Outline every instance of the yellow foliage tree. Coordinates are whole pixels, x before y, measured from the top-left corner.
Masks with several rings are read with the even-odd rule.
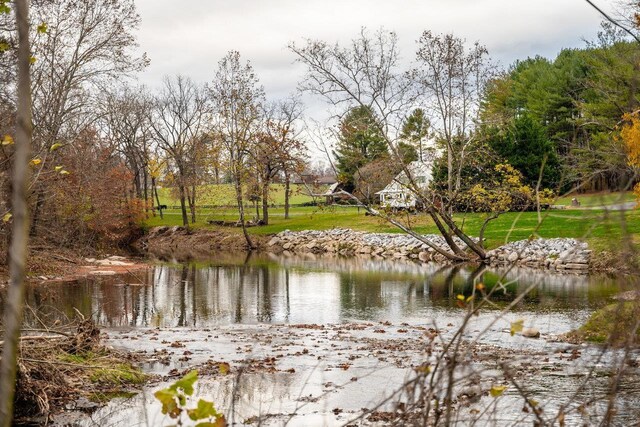
[[[637,113],[628,113],[623,116],[623,123],[620,133],[620,137],[624,143],[627,151],[627,161],[629,165],[635,169],[640,169],[640,118]],[[638,201],[640,201],[640,182],[634,186],[634,193]]]
[[[466,203],[473,211],[480,212],[505,212],[511,210],[519,210],[534,207],[536,196],[534,189],[523,183],[522,173],[509,164],[505,163],[503,164],[497,164],[494,168],[494,178],[493,182],[476,184],[464,195]],[[553,191],[547,189],[543,189],[538,193],[540,204],[545,205],[550,204],[554,197]]]

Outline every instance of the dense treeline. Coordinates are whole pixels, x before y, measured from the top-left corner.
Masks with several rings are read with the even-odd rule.
[[[494,152],[521,171],[529,185],[535,185],[539,177],[539,171],[543,164],[542,185],[562,191],[577,188],[584,190],[621,190],[629,187],[629,180],[633,179],[633,172],[627,165],[625,148],[619,137],[620,126],[624,114],[638,110],[640,67],[640,46],[608,24],[603,26],[596,42],[588,44],[584,49],[564,49],[553,61],[540,57],[530,58],[514,63],[506,73],[491,81],[488,87],[480,116],[481,132]]]

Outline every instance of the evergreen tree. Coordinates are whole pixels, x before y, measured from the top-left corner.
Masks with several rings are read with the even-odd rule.
[[[425,161],[431,157],[430,154],[432,150],[426,144],[429,133],[430,125],[430,121],[426,116],[424,110],[417,108],[407,117],[406,117],[403,123],[400,136],[404,144],[399,144],[399,149],[402,147],[412,146],[416,153],[415,160]],[[405,147],[403,152],[407,152]]]
[[[530,116],[525,114],[515,119],[505,136],[496,135],[488,140],[489,145],[497,154],[522,173],[524,183],[535,188],[540,177],[540,171],[543,167],[542,173],[541,188],[556,188],[560,180],[560,166],[554,145],[547,136],[547,130]]]
[[[371,109],[365,106],[358,106],[349,110],[340,123],[340,129],[339,140],[334,155],[337,161],[336,165],[340,180],[349,192],[354,189],[354,175],[359,168],[374,160],[388,155],[387,146],[379,123]]]

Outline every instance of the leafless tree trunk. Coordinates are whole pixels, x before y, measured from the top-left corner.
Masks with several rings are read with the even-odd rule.
[[[268,207],[269,201],[269,182],[263,182],[262,185],[262,220],[266,226],[267,225],[269,224],[269,205]]]
[[[290,202],[290,184],[291,178],[290,174],[286,169],[285,171],[285,195],[284,206],[285,212],[284,217],[285,219],[289,219]]]
[[[154,193],[156,202],[156,206],[159,212],[161,219],[163,219],[163,210],[161,207],[158,192],[157,190],[156,179],[153,175],[151,178],[152,192]]]
[[[23,314],[24,283],[27,253],[29,222],[27,199],[28,184],[30,176],[28,164],[31,149],[32,129],[30,65],[31,50],[29,40],[29,7],[28,0],[15,0],[16,25],[18,30],[18,75],[16,147],[13,169],[13,192],[12,201],[13,221],[12,238],[9,253],[10,280],[7,301],[5,305],[4,333],[4,343],[0,368],[0,426],[9,427],[12,423],[17,364],[18,346]]]
[[[180,183],[179,186],[179,193],[181,212],[182,216],[183,226],[187,227],[189,223],[187,211],[186,193],[186,189],[184,184]]]
[[[191,222],[192,224],[196,222],[196,187],[195,183],[192,183],[190,187],[191,188],[188,188],[187,196],[191,217]]]
[[[236,196],[236,200],[238,208],[239,220],[246,242],[250,249],[253,249],[254,245],[247,231],[246,224],[244,208],[243,197],[242,183],[240,177],[242,173],[238,171],[239,167],[236,163],[233,173],[236,178],[234,181],[234,185]]]

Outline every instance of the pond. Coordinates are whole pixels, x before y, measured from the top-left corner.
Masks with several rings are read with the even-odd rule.
[[[533,286],[512,310],[539,320],[552,320],[556,332],[564,332],[581,324],[591,311],[607,302],[608,298],[626,289],[623,281],[604,276],[562,275],[519,269],[509,271],[489,270],[479,266],[445,267],[434,264],[418,264],[414,262],[349,258],[260,256],[251,255],[219,257],[209,262],[185,264],[157,264],[145,274],[111,277],[89,277],[74,283],[55,283],[30,287],[27,292],[27,302],[37,314],[53,321],[74,316],[75,309],[104,327],[208,327],[232,324],[283,323],[340,323],[354,321],[426,322],[460,316],[461,312],[455,301],[458,294],[470,295],[476,283],[484,283],[488,289],[500,282],[505,288],[494,293],[495,311],[502,308]],[[33,323],[38,320],[28,315],[28,322]]]
[[[453,267],[404,261],[330,257],[221,254],[210,260],[193,263],[156,262],[147,272],[123,276],[87,278],[75,283],[56,283],[28,288],[27,323],[34,324],[73,317],[76,310],[93,319],[108,333],[108,345],[144,354],[145,371],[165,378],[130,400],[118,400],[91,413],[69,411],[57,419],[58,424],[101,425],[163,425],[175,423],[162,415],[152,392],[176,379],[169,374],[194,368],[203,369],[220,361],[231,363],[233,376],[204,378],[198,384],[196,395],[214,401],[232,423],[257,422],[268,425],[312,425],[377,424],[369,419],[358,419],[365,408],[389,411],[400,397],[389,399],[415,372],[413,368],[432,358],[426,352],[428,331],[438,331],[437,352],[456,334],[467,311],[459,306],[458,295],[470,296],[481,282],[493,294],[490,305],[469,321],[462,336],[477,346],[470,363],[482,378],[474,383],[483,390],[482,397],[456,412],[457,422],[501,425],[534,420],[522,412],[522,397],[510,387],[497,405],[487,392],[493,383],[504,379],[495,361],[507,360],[519,369],[520,378],[549,413],[560,408],[563,396],[605,394],[618,353],[557,342],[557,336],[580,326],[594,310],[610,302],[613,296],[628,289],[624,279],[605,276],[560,275],[526,269],[494,270],[474,265]],[[623,423],[640,417],[640,378],[636,369],[620,383],[619,416]],[[518,319],[542,332],[541,340],[510,335],[510,323]],[[475,417],[489,404],[495,405],[490,420]],[[599,373],[586,389],[582,381],[595,366]],[[580,424],[586,420],[576,409],[566,420]],[[602,405],[593,403],[596,413],[602,412]]]

